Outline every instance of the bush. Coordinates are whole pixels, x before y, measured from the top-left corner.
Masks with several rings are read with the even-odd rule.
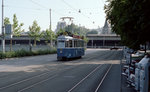
[[[21,50],[9,52],[4,53],[0,52],[0,59],[8,58],[17,57],[31,56],[39,55],[52,54],[56,53],[56,48],[54,48],[50,50],[48,49],[44,50],[30,51],[22,50],[24,49]]]

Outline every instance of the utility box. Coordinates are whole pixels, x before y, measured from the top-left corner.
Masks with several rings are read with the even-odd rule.
[[[148,55],[144,57],[140,62],[141,63],[140,68],[141,68],[140,71],[140,92],[150,92],[150,73],[149,75],[150,71],[150,55]]]
[[[5,38],[7,39],[11,39],[12,37],[12,25],[10,24],[6,24],[5,27]]]

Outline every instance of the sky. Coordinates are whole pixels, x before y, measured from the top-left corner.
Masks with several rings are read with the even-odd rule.
[[[8,17],[9,19],[12,24],[13,16],[15,13],[19,22],[20,23],[24,23],[23,29],[25,29],[25,31],[29,31],[28,27],[32,25],[34,20],[36,20],[38,24],[41,28],[41,30],[46,30],[48,27],[49,29],[50,21],[50,13],[49,9],[51,9],[51,16],[52,30],[55,31],[57,23],[57,22],[61,21],[60,17],[73,17],[73,23],[77,25],[84,26],[87,28],[91,29],[95,29],[99,27],[103,27],[105,21],[105,17],[104,8],[105,0],[4,0],[4,17]],[[2,22],[2,0],[0,0],[0,26],[3,26],[2,25],[1,20]],[[65,20],[67,24],[69,24],[69,20]],[[0,28],[0,34],[1,32],[1,27]]]

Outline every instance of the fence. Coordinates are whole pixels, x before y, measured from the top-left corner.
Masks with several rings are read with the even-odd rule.
[[[30,45],[14,44],[16,45],[12,45],[12,51],[15,51],[23,49],[29,51],[30,51]],[[32,50],[46,50],[46,49],[50,50],[52,48],[48,45],[37,45],[35,46],[31,46],[32,48]],[[10,51],[10,45],[5,45],[5,51]],[[0,45],[0,51],[2,51],[2,45]]]

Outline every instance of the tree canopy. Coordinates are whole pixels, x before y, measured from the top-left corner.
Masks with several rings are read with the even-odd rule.
[[[18,21],[15,13],[13,16],[13,26],[12,24],[13,28],[13,35],[18,36],[20,36],[22,31],[23,32],[25,31],[20,28],[25,24],[22,23],[18,24]]]
[[[91,31],[90,30],[84,27],[81,27],[76,25],[72,23],[71,25],[66,26],[64,30],[71,33],[82,36],[84,36],[88,33],[87,32]]]
[[[34,20],[32,26],[29,26],[29,30],[28,34],[34,41],[34,46],[36,46],[36,41],[40,41],[41,36],[42,38],[42,33],[39,31],[41,30],[40,25],[39,27],[36,20]]]
[[[5,17],[4,20],[4,25],[9,24],[10,24],[10,21],[8,17]]]
[[[150,33],[150,20],[150,11],[149,7],[150,3],[150,0],[107,0],[108,4],[104,7],[107,19],[108,19],[111,24],[112,30],[116,33],[120,35],[122,40],[123,44],[131,48],[135,49],[139,49],[140,44],[145,44],[145,43],[150,41],[149,35]]]
[[[98,31],[96,30],[92,30],[88,32],[86,33],[88,34],[98,34]]]
[[[52,30],[48,29],[45,30],[47,31],[43,31],[43,37],[46,41],[47,44],[50,40],[50,42],[52,46],[52,41],[55,40],[56,40],[56,36],[54,32]]]

